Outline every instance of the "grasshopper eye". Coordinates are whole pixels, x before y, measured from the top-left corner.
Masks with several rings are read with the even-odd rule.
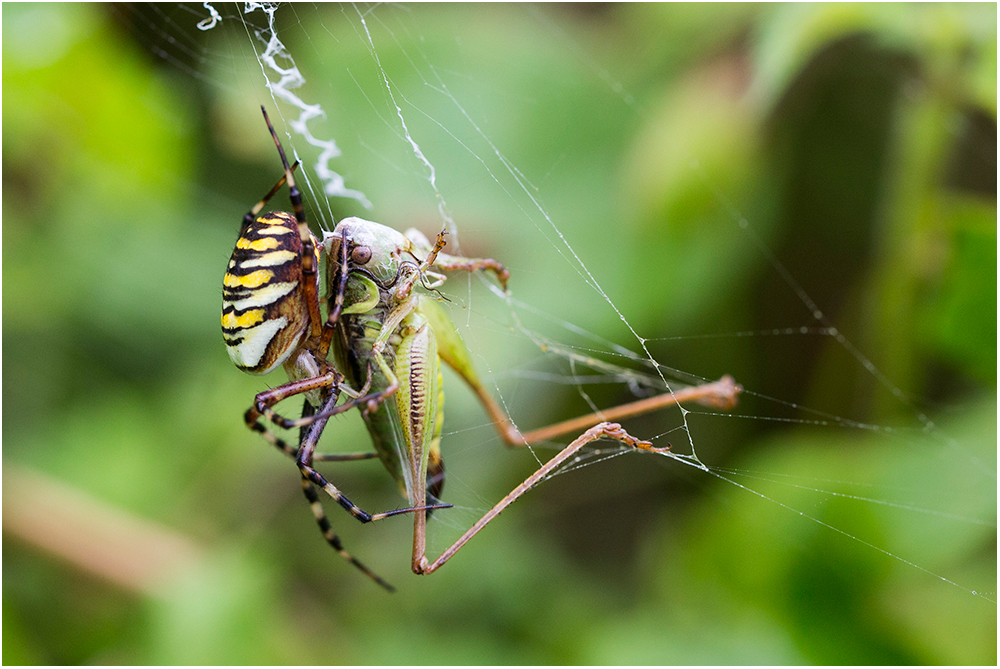
[[[351,254],[351,258],[354,263],[358,265],[363,265],[369,262],[372,256],[371,248],[367,246],[359,246],[354,248]]]

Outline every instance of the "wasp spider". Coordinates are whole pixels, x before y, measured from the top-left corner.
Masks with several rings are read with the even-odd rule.
[[[290,167],[274,129],[263,107],[262,112],[283,164],[284,176],[246,215],[223,281],[222,331],[230,358],[238,368],[253,375],[264,375],[283,365],[290,382],[258,394],[245,414],[245,423],[281,451],[295,460],[300,471],[303,490],[326,541],[342,556],[382,586],[391,590],[391,586],[350,555],[330,527],[316,490],[317,485],[362,523],[423,509],[444,508],[451,505],[424,506],[371,514],[358,507],[312,467],[314,461],[352,461],[377,457],[374,452],[347,454],[318,454],[313,451],[329,417],[362,405],[373,411],[385,398],[385,392],[367,394],[367,385],[357,392],[343,384],[344,377],[326,359],[343,300],[347,276],[342,270],[326,321],[321,318],[318,268],[323,244],[308,228],[301,194],[292,175],[299,162]],[[299,394],[306,394],[302,417],[293,421],[279,415],[272,409],[280,401]],[[278,211],[257,216],[282,186],[287,183],[293,214]],[[298,448],[289,445],[261,423],[262,416],[284,429],[300,428]],[[347,243],[337,244],[341,253],[340,268],[347,268]],[[337,406],[341,393],[352,398]]]

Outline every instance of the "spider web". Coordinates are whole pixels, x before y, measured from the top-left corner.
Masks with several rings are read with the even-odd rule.
[[[995,491],[995,464],[976,453],[971,437],[944,429],[858,345],[808,287],[811,278],[792,271],[770,247],[752,212],[693,155],[681,167],[712,196],[713,207],[729,222],[722,239],[761,264],[802,308],[798,322],[660,337],[643,336],[651,321],[632,310],[628,287],[665,268],[631,266],[606,249],[620,234],[610,205],[591,215],[591,228],[575,224],[588,205],[549,198],[555,181],[575,178],[572,128],[548,165],[522,163],[523,152],[489,108],[490,69],[481,61],[466,62],[462,41],[478,37],[451,35],[435,23],[432,9],[385,6],[350,6],[321,10],[250,3],[235,10],[206,3],[159,19],[151,27],[153,52],[216,90],[219,106],[246,118],[246,130],[232,136],[267,147],[255,115],[259,104],[277,109],[276,129],[302,164],[312,222],[329,229],[345,215],[359,215],[404,229],[414,225],[430,235],[445,227],[452,253],[489,254],[509,264],[512,292],[504,295],[489,278],[454,276],[447,285],[452,316],[486,383],[519,428],[535,428],[547,413],[539,407],[548,402],[583,413],[609,408],[608,396],[624,401],[710,381],[729,371],[694,354],[694,364],[679,370],[665,351],[768,338],[799,343],[816,338],[835,343],[836,354],[867,379],[866,397],[888,396],[900,420],[879,424],[819,405],[806,405],[746,384],[739,407],[728,413],[697,405],[662,411],[626,425],[637,436],[674,449],[658,460],[659,470],[690,466],[700,486],[720,480],[748,501],[759,498],[801,523],[815,524],[866,551],[903,564],[970,596],[995,602],[995,582],[977,583],[930,566],[913,547],[917,533],[894,542],[886,538],[912,525],[912,519],[873,533],[823,515],[822,506],[837,498],[945,523],[994,527],[996,522],[901,485],[893,497],[867,480],[826,479],[811,470],[774,471],[730,465],[740,445],[722,444],[732,423],[775,424],[835,441],[876,436],[892,449],[924,451],[931,466],[948,466],[949,483],[942,468],[936,489],[950,495],[965,487]],[[500,446],[486,420],[455,397],[465,390],[449,384],[448,407],[457,406],[458,423],[446,422],[443,450],[450,469],[446,496],[457,508],[433,517],[430,553],[434,556],[497,501],[475,468]],[[566,54],[567,72],[598,82],[602,114],[629,128],[640,128],[653,114],[542,9],[525,8],[522,18]],[[655,458],[600,441],[549,476],[570,479],[599,470],[612,477],[620,458]],[[499,95],[530,123],[530,111],[559,100],[533,98],[532,92],[508,90]],[[697,289],[681,274],[671,278],[663,300]],[[618,327],[593,331],[591,313],[611,312]],[[530,455],[506,455],[546,462],[559,444],[531,448]],[[349,60],[332,60],[326,53],[351,54]],[[343,110],[364,107],[362,119]],[[515,504],[529,506],[534,492]],[[560,300],[562,294],[590,296]]]

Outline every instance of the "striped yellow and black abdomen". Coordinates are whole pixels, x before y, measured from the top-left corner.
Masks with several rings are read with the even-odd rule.
[[[230,357],[236,366],[250,374],[266,374],[284,362],[301,343],[309,324],[309,311],[302,284],[301,241],[295,217],[283,212],[274,212],[261,216],[248,226],[238,240],[224,278],[223,303],[221,323],[224,337]]]

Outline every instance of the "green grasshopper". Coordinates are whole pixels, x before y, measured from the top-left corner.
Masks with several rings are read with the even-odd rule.
[[[592,415],[561,426],[522,435],[488,393],[477,376],[468,351],[446,313],[434,297],[416,289],[418,285],[428,292],[437,288],[446,280],[442,272],[492,270],[505,290],[509,274],[496,260],[453,256],[441,252],[447,243],[444,231],[438,235],[433,247],[419,231],[409,230],[404,234],[383,225],[357,218],[343,219],[324,239],[329,277],[347,276],[345,292],[329,285],[330,313],[340,312],[334,344],[337,365],[355,385],[365,380],[373,392],[383,393],[380,401],[393,394],[395,399],[382,410],[371,405],[363,414],[376,451],[414,509],[412,568],[417,575],[435,572],[505,508],[587,444],[600,438],[615,439],[634,449],[660,453],[668,451],[631,436],[618,425]],[[438,558],[430,562],[425,555],[426,541],[427,492],[439,499],[444,473],[440,447],[444,400],[439,361],[444,361],[466,382],[480,400],[507,446],[523,446],[589,424],[589,429],[500,501]],[[738,391],[730,378],[721,380],[686,398],[723,404]],[[676,393],[669,402],[657,399],[660,407],[679,400]]]
[[[434,293],[446,281],[446,272],[491,270],[505,291],[509,273],[499,262],[488,258],[470,258],[445,254],[446,232],[440,232],[433,244],[415,229],[402,233],[381,224],[357,218],[343,219],[319,241],[308,229],[300,195],[278,137],[267,121],[286,175],[247,216],[226,280],[227,291],[224,303],[223,326],[232,359],[243,370],[263,374],[283,363],[291,381],[259,395],[245,417],[247,424],[296,461],[302,477],[303,488],[325,537],[337,551],[384,587],[391,588],[345,551],[328,523],[313,486],[321,488],[360,522],[369,522],[404,513],[414,514],[412,570],[420,575],[435,572],[506,507],[589,443],[601,438],[614,439],[631,448],[660,454],[669,451],[633,437],[610,419],[626,417],[689,400],[725,407],[732,406],[741,388],[728,377],[712,383],[668,393],[524,434],[518,431],[479,380],[466,347]],[[524,446],[570,432],[585,431],[501,500],[440,556],[430,562],[426,555],[426,524],[428,512],[451,505],[428,503],[428,494],[439,500],[445,476],[440,447],[443,418],[442,361],[455,370],[477,396],[507,446]],[[316,461],[355,460],[378,456],[411,506],[379,514],[369,514],[355,505],[313,467]],[[361,410],[376,453],[321,455],[314,451],[328,418],[356,407]],[[262,256],[244,257],[242,250],[261,247],[265,256],[278,249],[286,252],[281,270],[263,282],[246,280],[268,262]],[[284,181],[288,183],[294,215],[276,213],[254,218]],[[303,418],[294,421],[282,417],[271,409],[278,401],[305,392]],[[260,424],[262,416],[285,428],[301,428],[299,448],[292,448]],[[316,263],[326,254],[327,320],[321,324]],[[258,304],[278,292],[276,285],[293,287],[269,304],[255,321],[233,304]],[[338,406],[341,391],[351,398]],[[240,283],[255,284],[242,294]],[[327,361],[332,346],[333,362]]]

